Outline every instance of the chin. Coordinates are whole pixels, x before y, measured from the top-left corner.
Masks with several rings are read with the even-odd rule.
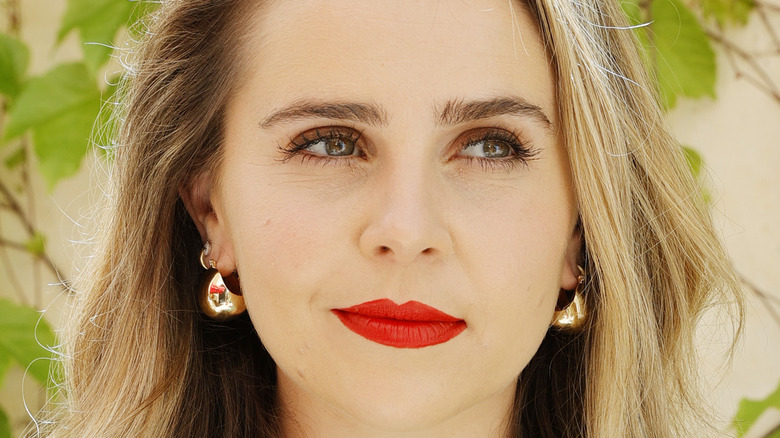
[[[389,435],[413,432],[422,432],[429,429],[438,430],[451,419],[463,415],[478,415],[482,408],[491,405],[493,400],[504,397],[503,389],[495,382],[495,389],[488,385],[478,385],[470,386],[468,381],[464,385],[452,384],[458,380],[451,378],[443,378],[441,374],[435,375],[404,373],[406,377],[391,379],[384,383],[382,379],[369,377],[373,384],[353,386],[353,391],[345,391],[337,402],[345,412],[367,428],[388,433]],[[514,382],[510,384],[512,397],[514,393]]]

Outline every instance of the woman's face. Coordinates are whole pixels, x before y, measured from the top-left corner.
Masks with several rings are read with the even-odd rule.
[[[403,1],[332,0],[277,2],[258,12],[244,41],[245,71],[227,111],[223,161],[217,179],[201,181],[213,208],[199,216],[221,272],[238,269],[249,314],[263,342],[278,366],[280,399],[288,416],[304,429],[342,426],[356,434],[380,435],[379,431],[466,431],[463,425],[489,423],[497,428],[511,404],[518,375],[535,353],[550,324],[560,288],[574,289],[579,236],[568,165],[561,138],[552,73],[537,31],[523,8],[508,1]]]

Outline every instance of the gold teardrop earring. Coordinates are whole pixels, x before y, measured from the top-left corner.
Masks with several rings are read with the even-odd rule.
[[[210,243],[206,242],[200,254],[200,263],[203,268],[207,270],[199,292],[199,300],[201,309],[208,317],[218,320],[226,320],[231,319],[243,313],[246,309],[238,280],[238,276],[235,272],[229,276],[223,277],[216,268],[215,263],[213,259],[207,259],[210,252]]]
[[[557,303],[552,325],[558,329],[567,331],[580,329],[586,320],[587,314],[586,304],[584,298],[584,291],[586,283],[586,274],[584,268],[578,265],[578,269],[580,273],[577,278],[577,285],[574,291],[570,291],[562,290]]]

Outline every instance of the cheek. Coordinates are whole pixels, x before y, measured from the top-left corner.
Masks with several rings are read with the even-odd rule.
[[[562,258],[543,247],[532,248],[531,242],[534,235],[523,240],[526,251],[518,252],[515,247],[511,252],[497,252],[508,255],[503,259],[495,262],[495,266],[480,274],[474,274],[473,278],[479,278],[480,286],[479,300],[484,307],[479,313],[490,319],[474,329],[483,331],[486,343],[504,343],[510,350],[523,352],[529,349],[535,351],[550,322],[559,291]],[[506,246],[502,241],[501,246]]]
[[[329,214],[335,207],[315,198],[307,198],[304,192],[279,184],[269,184],[256,189],[244,178],[227,218],[248,311],[261,340],[274,358],[299,367],[307,362],[302,358],[310,354],[311,334],[320,332],[329,314],[321,310],[328,307],[339,279],[344,279],[350,264],[333,262],[346,257],[340,254],[349,238],[345,225],[337,222],[340,217]]]
[[[560,198],[566,197],[564,192],[535,190],[507,197],[516,201],[496,203],[501,209],[480,209],[482,213],[471,218],[469,223],[490,224],[492,232],[474,233],[470,246],[463,251],[471,256],[462,258],[471,286],[480,293],[474,295],[473,307],[475,318],[472,328],[480,338],[483,357],[492,357],[495,362],[491,365],[511,373],[523,369],[538,348],[548,329],[559,293],[567,246],[571,233],[570,225],[572,212]],[[536,193],[546,193],[542,197]]]

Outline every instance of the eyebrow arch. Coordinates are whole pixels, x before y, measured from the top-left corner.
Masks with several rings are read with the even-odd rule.
[[[437,124],[444,126],[452,126],[471,121],[504,115],[514,115],[529,116],[541,123],[548,129],[553,130],[553,124],[545,113],[539,106],[535,105],[520,97],[514,96],[506,96],[474,101],[465,101],[461,99],[448,101],[436,114]]]
[[[378,105],[364,103],[352,102],[324,102],[309,100],[300,100],[271,114],[260,122],[260,127],[265,129],[277,124],[303,119],[317,117],[340,120],[345,120],[359,122],[374,126],[382,126],[387,125],[388,116]]]

